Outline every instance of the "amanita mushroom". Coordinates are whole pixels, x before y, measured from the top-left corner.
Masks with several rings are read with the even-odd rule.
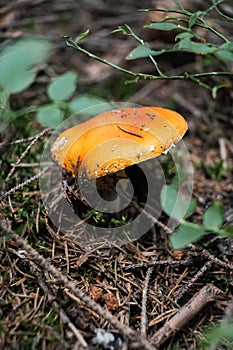
[[[115,217],[118,221],[123,216],[127,216],[132,219],[136,216],[137,212],[131,202],[125,201],[125,197],[133,199],[133,203],[145,203],[148,195],[147,179],[141,169],[132,168],[137,164],[165,153],[177,142],[181,139],[187,129],[187,123],[181,115],[171,110],[157,107],[141,107],[139,108],[121,108],[100,114],[81,124],[75,126],[61,133],[52,145],[51,152],[53,158],[62,169],[74,180],[72,186],[66,186],[67,196],[71,202],[75,213],[83,218],[93,208],[99,212],[110,213],[105,222]],[[123,183],[122,196],[117,195],[117,182],[123,178],[130,180]],[[99,193],[104,201],[104,207],[97,207],[101,201]],[[129,182],[134,186],[134,193],[129,191]],[[159,194],[159,186],[154,183],[154,190]],[[91,224],[96,224],[94,219]],[[105,207],[107,202],[107,211]]]
[[[173,111],[158,107],[142,107],[140,108],[122,108],[103,113],[94,117],[83,123],[62,132],[52,145],[51,153],[53,158],[63,169],[74,177],[85,174],[86,178],[99,178],[116,172],[132,165],[158,156],[167,151],[177,142],[182,138],[187,129],[187,123],[181,115]]]

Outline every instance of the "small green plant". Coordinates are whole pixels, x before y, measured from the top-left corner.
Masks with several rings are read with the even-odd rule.
[[[120,219],[112,217],[109,214],[99,211],[95,209],[92,209],[88,211],[88,213],[83,216],[84,218],[93,220],[96,224],[98,226],[111,227],[117,227],[122,226],[126,224],[130,221],[128,217],[123,215]]]
[[[172,183],[163,187],[161,194],[161,201],[164,212],[170,217],[179,222],[179,225],[175,232],[171,234],[170,239],[173,249],[177,250],[185,248],[186,246],[203,238],[206,232],[210,232],[228,237],[233,238],[233,226],[227,226],[222,228],[224,221],[224,210],[221,202],[215,201],[205,210],[203,217],[202,224],[198,224],[185,220],[194,212],[196,205],[196,200],[192,198],[189,202],[178,193],[178,181],[176,175]]]
[[[33,113],[35,114],[39,123],[43,126],[55,128],[67,117],[85,108],[96,105],[95,112],[101,112],[106,110],[106,101],[99,97],[88,94],[77,96],[75,94],[78,77],[77,73],[72,71],[67,72],[58,76],[48,83],[46,90],[49,101],[46,105],[31,106],[16,110],[12,110],[9,100],[10,95],[20,93],[26,90],[34,81],[36,77],[36,67],[48,58],[52,50],[52,45],[49,39],[34,37],[32,38],[25,38],[11,42],[0,50],[0,132],[4,130],[10,123],[22,122],[22,118],[27,116],[27,121],[30,121],[29,115]],[[105,102],[105,106],[101,105]],[[85,114],[88,118],[88,113]]]
[[[0,81],[5,90],[5,93],[13,94],[22,92],[32,84],[36,76],[36,72],[33,68],[46,59],[47,59],[51,51],[52,46],[49,40],[42,38],[34,37],[36,38],[28,38],[20,39],[10,43],[2,48],[0,52]]]
[[[3,47],[0,51],[0,129],[0,133],[9,124],[25,114],[25,108],[14,112],[11,108],[9,102],[9,95],[19,93],[28,88],[33,82],[36,76],[36,72],[34,68],[47,59],[51,51],[52,46],[49,40],[42,38],[25,38],[14,41]]]
[[[75,95],[71,100],[71,97],[75,94],[78,77],[76,72],[69,71],[58,76],[48,84],[46,91],[50,102],[37,108],[37,118],[40,123],[45,126],[54,128],[61,124],[64,119],[81,110],[95,105],[95,113],[100,113],[107,109],[108,105],[105,100],[99,97],[90,95],[81,95],[77,97]],[[87,110],[86,116],[89,117]]]
[[[94,54],[84,49],[79,43],[83,39],[89,34],[88,30],[78,36],[74,39],[68,36],[64,36],[67,46],[82,52],[91,58],[101,62],[134,78],[127,83],[137,82],[140,79],[155,80],[161,79],[166,80],[190,80],[196,83],[212,92],[212,97],[216,98],[218,90],[227,84],[224,82],[219,82],[213,85],[206,83],[205,78],[213,76],[232,76],[233,74],[227,67],[227,61],[233,61],[233,42],[227,38],[215,28],[209,24],[208,19],[211,11],[216,11],[217,15],[227,21],[232,22],[233,19],[226,16],[218,9],[218,5],[224,1],[212,1],[212,5],[208,9],[204,11],[191,12],[185,9],[178,1],[174,0],[177,6],[177,10],[173,10],[156,8],[141,10],[146,12],[153,11],[159,11],[167,14],[161,21],[153,20],[151,24],[143,26],[144,28],[152,30],[159,30],[166,31],[177,30],[178,32],[175,38],[175,42],[172,47],[159,50],[152,50],[147,43],[136,34],[129,25],[120,26],[112,33],[120,33],[124,35],[133,37],[139,44],[124,58],[127,60],[133,60],[143,58],[149,58],[153,64],[155,69],[155,74],[146,74],[125,69]],[[219,62],[219,66],[224,68],[218,71],[189,72],[185,71],[179,75],[166,75],[160,68],[156,58],[164,54],[183,52],[184,51],[189,52],[199,56],[203,59],[207,56],[211,56]],[[204,28],[207,32],[211,32],[214,36],[222,41],[221,45],[213,42],[207,42],[205,38],[197,34],[196,27]]]
[[[217,181],[221,180],[221,178],[227,174],[228,170],[225,166],[224,168],[224,164],[223,160],[218,160],[220,161],[217,161],[207,165],[204,161],[201,161],[200,166],[206,177],[212,179],[216,179]]]

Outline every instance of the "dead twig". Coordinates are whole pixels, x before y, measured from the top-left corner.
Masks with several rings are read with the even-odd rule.
[[[223,163],[222,164],[223,168],[226,169],[227,167],[227,146],[226,148],[227,143],[225,138],[224,137],[220,137],[218,141],[219,145],[221,159]]]
[[[15,145],[19,144],[33,141],[35,138],[35,137],[39,136],[42,137],[48,134],[50,134],[52,133],[52,129],[46,128],[48,129],[45,129],[37,135],[32,136],[25,138],[23,138],[8,142],[4,142],[0,143],[0,148],[4,146],[8,146]]]
[[[4,199],[5,198],[16,191],[25,186],[29,184],[35,180],[41,177],[48,169],[48,167],[45,167],[44,169],[37,174],[28,179],[12,188],[8,191],[0,195],[0,200]]]
[[[227,263],[221,260],[210,253],[209,252],[208,250],[202,248],[198,249],[196,249],[196,247],[194,245],[190,244],[189,247],[194,251],[193,254],[193,255],[196,254],[199,256],[201,256],[209,260],[210,260],[217,265],[221,266],[225,268],[233,270],[233,265],[231,263]]]
[[[216,296],[222,292],[218,288],[211,284],[205,286],[192,297],[191,300],[180,309],[175,316],[174,316],[169,320],[152,336],[151,340],[154,346],[159,347],[163,344],[173,335],[187,325],[187,323],[201,311],[206,305],[208,303],[215,300]]]
[[[49,299],[54,301],[52,303],[55,309],[59,312],[62,322],[68,326],[75,336],[80,346],[84,349],[88,349],[88,345],[79,331],[76,327],[71,321],[69,317],[63,308],[61,308],[61,307],[55,299],[55,297],[49,289],[47,285],[39,278],[38,277],[38,282],[40,286],[48,296]],[[37,269],[36,265],[32,262],[29,262],[31,263],[35,271]]]
[[[192,259],[188,258],[187,260],[154,260],[146,262],[135,264],[130,265],[125,267],[124,270],[129,270],[137,268],[153,266],[187,266],[193,263]]]
[[[175,301],[178,305],[179,302],[182,298],[190,289],[197,280],[205,274],[207,270],[211,267],[212,263],[212,261],[207,261],[202,267],[195,275],[186,285],[182,287],[182,289],[179,293],[178,297],[175,300]]]
[[[142,303],[141,320],[141,333],[142,337],[146,338],[147,332],[147,307],[146,309],[147,297],[148,289],[150,277],[153,270],[153,269],[151,266],[147,271],[142,296]]]
[[[16,167],[27,154],[36,142],[50,132],[51,129],[44,129],[42,132],[35,136],[34,137],[30,144],[29,144],[19,158],[16,162],[12,167],[5,180],[5,183],[7,183],[13,174],[15,170]]]

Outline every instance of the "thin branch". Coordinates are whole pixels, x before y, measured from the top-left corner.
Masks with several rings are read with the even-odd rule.
[[[63,323],[67,325],[70,330],[71,330],[78,341],[79,345],[84,349],[89,349],[88,345],[79,331],[73,323],[65,311],[58,303],[55,299],[55,297],[45,282],[42,281],[39,274],[37,265],[33,262],[29,260],[30,265],[32,265],[34,273],[35,273],[38,279],[38,282],[40,286],[47,295],[49,300],[51,301],[54,307],[60,315],[60,317]]]
[[[8,174],[8,175],[5,180],[5,183],[8,182],[14,172],[15,168],[27,154],[36,142],[44,136],[51,130],[49,129],[44,129],[42,132],[35,136],[34,137],[30,144],[29,144],[19,158],[16,162],[12,167],[12,168]]]
[[[175,316],[174,316],[169,320],[153,335],[151,339],[156,347],[160,347],[172,336],[178,331],[185,327],[189,321],[195,317],[206,305],[206,304],[215,300],[217,295],[221,293],[219,289],[211,284],[205,286],[191,298],[191,300],[180,309]]]
[[[146,309],[147,297],[148,289],[150,277],[153,270],[153,269],[151,266],[147,271],[142,296],[142,302],[141,321],[141,336],[144,338],[146,338],[147,334],[147,307]]]
[[[44,169],[34,176],[17,185],[1,195],[0,196],[0,200],[4,199],[5,198],[16,191],[29,184],[35,180],[41,177],[49,168],[50,167],[45,167]]]
[[[233,270],[233,264],[229,263],[227,263],[221,260],[210,253],[209,252],[208,250],[202,248],[198,248],[198,250],[193,244],[189,244],[189,246],[187,246],[193,250],[193,255],[196,254],[199,256],[201,256],[210,260],[217,265]]]
[[[186,260],[154,260],[146,262],[135,264],[130,265],[125,267],[124,270],[128,270],[137,268],[153,266],[187,266],[194,263],[192,259],[188,259]]]
[[[7,145],[13,145],[29,142],[33,141],[38,135],[43,136],[46,134],[48,134],[52,132],[52,130],[50,129],[44,129],[42,132],[37,135],[32,136],[25,138],[23,138],[16,140],[8,142],[5,143],[5,142],[0,143],[0,147]]]
[[[135,78],[135,81],[143,79],[144,80],[160,80],[164,79],[169,80],[191,80],[197,83],[201,86],[210,90],[212,88],[200,81],[199,78],[205,77],[218,76],[232,76],[233,74],[232,72],[222,71],[204,72],[200,73],[192,74],[188,72],[185,72],[181,75],[176,75],[168,76],[163,74],[161,75],[156,75],[146,74],[138,72],[134,72],[121,67],[92,53],[79,46],[72,38],[66,37],[65,38],[67,46],[77,50],[85,54],[93,59],[109,66]],[[177,52],[174,49],[173,52]]]
[[[177,298],[175,299],[175,303],[177,303],[177,305],[182,298],[190,289],[196,281],[202,277],[211,266],[212,265],[212,261],[207,261],[202,267],[194,276],[188,283],[184,285],[179,293]]]
[[[80,46],[74,41],[73,42],[72,38],[66,38],[66,42],[67,46],[75,49],[85,54],[91,58],[102,63],[106,64],[111,67],[129,75],[136,77],[134,78],[143,79],[157,79],[157,77],[153,75],[146,74],[133,72],[123,68],[111,62],[93,54],[86,50]]]

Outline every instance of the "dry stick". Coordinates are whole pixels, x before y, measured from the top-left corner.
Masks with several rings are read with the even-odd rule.
[[[171,234],[172,232],[172,230],[160,221],[157,219],[151,214],[144,209],[142,209],[134,200],[132,203],[135,208],[141,213],[143,212],[144,215],[155,224],[162,229],[167,233]]]
[[[53,130],[49,128],[42,130],[42,132],[41,132],[37,135],[32,136],[25,138],[23,138],[8,142],[4,142],[0,143],[0,147],[7,145],[9,146],[14,145],[15,145],[28,142],[33,141],[39,134],[39,138],[43,137],[44,135],[52,133]]]
[[[229,263],[227,263],[221,260],[210,253],[209,252],[208,250],[201,248],[203,249],[196,249],[196,247],[192,244],[191,243],[188,247],[192,249],[193,253],[193,255],[202,256],[210,260],[217,265],[219,265],[228,269],[232,269],[233,271],[233,265]]]
[[[60,317],[64,324],[68,324],[67,325],[73,333],[78,341],[80,345],[83,349],[88,349],[88,345],[79,331],[76,327],[71,321],[69,317],[64,310],[58,303],[55,299],[54,295],[50,290],[46,284],[39,278],[38,278],[38,274],[39,273],[35,272],[36,276],[37,276],[39,285],[44,291],[47,295],[50,300],[53,300],[52,303],[56,310],[60,312]],[[30,261],[29,262],[31,266],[32,266],[34,271],[39,271],[38,270],[37,265]]]
[[[144,267],[165,265],[166,266],[187,266],[191,264],[192,264],[192,259],[189,259],[189,258],[185,260],[154,260],[146,262],[134,264],[124,267],[124,270],[128,270],[136,268]]]
[[[219,143],[220,153],[222,162],[222,166],[225,170],[227,167],[227,154],[226,143],[226,139],[222,137],[220,137],[218,141]]]
[[[147,334],[147,317],[146,306],[148,289],[151,272],[153,271],[153,268],[151,266],[147,271],[145,282],[142,295],[142,303],[141,320],[141,336],[144,338],[146,338]]]
[[[188,324],[187,323],[201,311],[205,306],[208,303],[215,300],[216,296],[222,292],[218,288],[211,284],[205,286],[191,298],[191,300],[180,309],[175,316],[174,316],[169,320],[152,336],[151,340],[156,347],[158,348],[162,345],[172,336],[178,331]]]
[[[50,161],[46,162],[42,162],[28,163],[21,163],[16,165],[16,163],[11,163],[11,165],[17,168],[35,168],[41,166],[46,166],[44,165],[48,166],[52,164],[52,161],[48,162]]]
[[[44,129],[41,133],[35,136],[34,137],[31,143],[29,144],[21,155],[20,157],[12,167],[5,180],[5,183],[9,181],[10,178],[14,172],[15,168],[27,154],[36,142],[50,131],[52,129]]]
[[[201,253],[201,255],[207,258],[216,264],[226,268],[229,269],[233,270],[233,265],[229,263],[227,263],[221,260],[210,253],[209,252],[208,250],[204,249],[202,249],[200,253]]]
[[[204,275],[207,270],[211,267],[212,263],[212,261],[207,261],[202,267],[196,274],[182,289],[179,293],[178,297],[175,299],[175,303],[177,303],[177,305],[182,298],[188,291],[192,286],[200,277]]]
[[[32,177],[17,185],[1,195],[0,196],[0,200],[4,199],[5,198],[16,191],[32,182],[37,179],[41,177],[49,168],[50,167],[46,167],[36,175]]]
[[[135,343],[134,349],[137,349],[139,346],[147,350],[157,350],[148,340],[140,338],[139,334],[133,329],[125,324],[122,323],[114,316],[107,310],[103,308],[83,292],[71,282],[69,281],[67,277],[58,270],[46,259],[41,255],[24,240],[14,233],[13,232],[11,238],[15,240],[20,247],[26,250],[32,259],[36,263],[46,271],[50,273],[57,279],[73,294],[89,308],[111,324],[113,326],[124,336],[128,338],[131,342]]]

